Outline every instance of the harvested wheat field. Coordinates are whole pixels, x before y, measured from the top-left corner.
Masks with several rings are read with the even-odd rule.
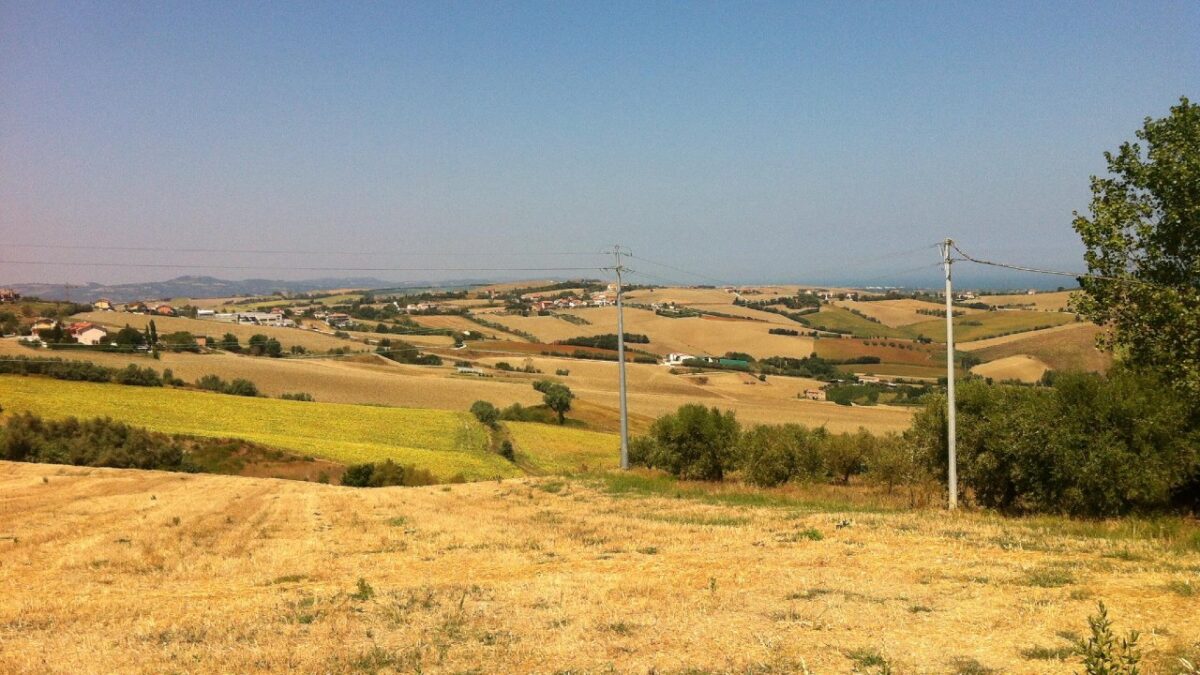
[[[1071,297],[1078,291],[1055,291],[1030,294],[987,295],[979,297],[977,301],[986,303],[993,306],[1002,307],[1023,307],[1043,311],[1065,311],[1068,307]]]
[[[806,357],[813,352],[812,338],[769,334],[770,328],[775,327],[772,323],[747,320],[730,320],[714,317],[669,318],[658,316],[649,310],[625,309],[625,332],[645,334],[651,339],[650,345],[629,345],[661,354],[680,352],[696,355],[722,355],[730,351],[742,351],[759,358],[773,356]],[[614,307],[573,310],[566,312],[590,320],[593,325],[581,327],[591,329],[602,326],[607,327],[602,332],[615,333],[616,311]],[[799,329],[804,327],[792,322],[788,327]]]
[[[680,498],[642,493],[659,481],[634,475],[578,481],[522,480],[427,488],[354,489],[285,481],[0,462],[0,492],[5,516],[0,531],[0,670],[12,672],[106,673],[111,672],[803,672],[957,672],[1068,673],[1078,669],[1068,639],[1087,632],[1086,618],[1103,599],[1119,630],[1140,629],[1152,673],[1200,648],[1197,599],[1188,595],[1200,563],[1194,540],[1139,540],[1127,526],[1087,526],[930,511],[869,513],[789,500],[758,499],[759,507],[739,506],[735,494],[683,492]]]
[[[1047,364],[1032,356],[1021,354],[1001,358],[972,367],[970,373],[999,381],[1014,380],[1027,383],[1033,383],[1038,382],[1046,371],[1050,369]]]
[[[998,342],[980,341],[962,347],[983,359],[996,359],[1018,354],[1027,354],[1037,358],[1056,370],[1072,370],[1096,372],[1106,372],[1113,362],[1112,354],[1096,348],[1096,341],[1102,330],[1099,326],[1089,323],[1074,323],[1057,328],[1008,337],[1016,339],[997,338]]]

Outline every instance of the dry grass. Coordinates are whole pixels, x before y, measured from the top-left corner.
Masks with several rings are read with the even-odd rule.
[[[1042,361],[1055,370],[1070,370],[1104,372],[1112,365],[1112,354],[1096,349],[1096,339],[1102,328],[1090,323],[1078,323],[1023,335],[1008,336],[1013,339],[998,341],[980,341],[988,344],[973,343],[971,351],[983,359],[998,359],[1018,354],[1028,354]]]
[[[1000,307],[1025,307],[1041,311],[1063,311],[1067,309],[1071,297],[1076,291],[1059,291],[1057,292],[1045,292],[1030,294],[988,295],[979,297],[977,301]]]
[[[1049,368],[1047,364],[1032,356],[1021,354],[1002,358],[972,367],[971,372],[982,377],[991,378],[997,381],[1014,380],[1029,383],[1037,383]]]
[[[701,498],[608,493],[584,483],[558,479],[410,489],[359,490],[282,481],[0,463],[5,518],[0,528],[0,671],[77,673],[178,671],[201,672],[801,672],[847,672],[881,658],[896,672],[960,673],[963,662],[1014,673],[1067,673],[1079,669],[1060,636],[1086,631],[1085,618],[1102,598],[1120,629],[1140,628],[1153,673],[1200,636],[1195,600],[1172,591],[1169,583],[1200,568],[1200,554],[1138,539],[1115,542],[1096,534],[976,515],[936,512],[864,513],[859,509],[781,500],[777,506],[746,507],[732,495]]]

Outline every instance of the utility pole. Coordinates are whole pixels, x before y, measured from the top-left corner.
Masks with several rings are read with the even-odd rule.
[[[945,275],[946,336],[947,352],[947,428],[948,450],[948,508],[954,511],[957,507],[956,427],[955,366],[955,353],[953,331],[953,299],[951,267],[952,263],[951,252],[954,240],[947,238],[942,246]]]
[[[615,264],[616,279],[617,335],[619,386],[620,444],[620,468],[626,471],[629,467],[628,434],[628,419],[626,389],[626,371],[623,320],[623,299],[622,276],[624,269],[621,261],[622,251],[620,246],[616,245],[613,249]]]

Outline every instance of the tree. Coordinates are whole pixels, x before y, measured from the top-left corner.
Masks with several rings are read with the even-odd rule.
[[[698,404],[689,404],[680,407],[677,412],[660,417],[652,425],[649,438],[638,438],[631,444],[630,453],[631,461],[664,470],[682,479],[721,481],[734,462],[736,448],[740,435],[740,427],[732,411],[723,412],[714,407],[710,409]]]
[[[568,387],[557,383],[553,383],[541,390],[543,393],[543,400],[546,406],[558,414],[558,420],[560,425],[565,423],[565,413],[571,409],[571,405],[574,395]]]
[[[1083,291],[1073,307],[1096,322],[1112,329],[1101,341],[1104,346],[1117,350],[1129,364],[1151,367],[1168,375],[1175,385],[1194,397],[1200,395],[1200,108],[1183,97],[1168,117],[1155,120],[1147,118],[1136,136],[1142,143],[1123,143],[1116,153],[1105,152],[1110,177],[1093,177],[1090,216],[1075,214],[1074,225],[1086,248],[1085,259],[1090,273],[1104,278],[1086,277],[1079,279]]]
[[[278,358],[282,356],[283,351],[281,343],[277,340],[271,337],[265,344],[265,351],[267,355],[272,358]]]
[[[235,353],[240,352],[242,348],[236,335],[231,333],[225,333],[221,340],[221,347],[226,350]]]
[[[255,334],[250,337],[248,342],[249,348],[249,353],[253,356],[261,356],[266,352],[268,340],[269,340],[268,336],[261,334]]]
[[[491,428],[496,428],[498,422],[500,417],[500,411],[491,403],[487,401],[479,400],[473,403],[470,408],[470,412],[484,425]]]
[[[141,333],[127,324],[125,327],[118,331],[114,339],[114,344],[125,346],[139,346],[145,344],[145,338]]]

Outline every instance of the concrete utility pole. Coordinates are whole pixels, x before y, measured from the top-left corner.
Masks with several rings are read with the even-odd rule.
[[[955,367],[955,353],[953,331],[953,299],[951,267],[952,263],[951,252],[954,240],[947,238],[942,246],[945,275],[946,335],[947,351],[947,428],[948,450],[948,506],[951,511],[957,508],[956,428]]]
[[[626,371],[623,320],[623,299],[622,276],[624,269],[621,262],[622,249],[617,244],[614,249],[616,279],[617,335],[619,386],[620,445],[620,468],[626,471],[629,467],[628,436],[628,420],[626,390]]]

